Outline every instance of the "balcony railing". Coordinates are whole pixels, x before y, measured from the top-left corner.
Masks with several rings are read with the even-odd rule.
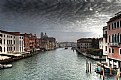
[[[103,34],[103,37],[106,38],[107,38],[107,34]]]
[[[115,42],[113,43],[109,43],[109,46],[114,47],[118,47],[119,45],[120,44]]]

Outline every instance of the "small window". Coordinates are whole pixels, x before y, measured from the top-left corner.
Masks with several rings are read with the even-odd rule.
[[[105,51],[107,51],[107,46],[105,46]]]
[[[111,49],[109,47],[109,53],[111,53]]]
[[[4,45],[5,43],[5,38],[4,40]]]
[[[112,48],[112,53],[114,53],[114,48]]]
[[[0,44],[2,44],[2,39],[0,37]]]
[[[15,45],[15,41],[14,39],[14,43]]]
[[[14,50],[15,52],[15,48],[14,46]]]
[[[121,48],[119,48],[119,54],[121,54]]]
[[[2,37],[2,34],[0,34],[0,37]]]
[[[4,48],[4,53],[5,51],[5,46]]]
[[[117,28],[119,28],[119,20],[117,23]]]
[[[110,24],[109,26],[109,31],[110,29]]]

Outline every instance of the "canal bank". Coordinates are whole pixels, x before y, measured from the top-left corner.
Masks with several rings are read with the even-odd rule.
[[[106,60],[106,56],[101,56],[101,59],[100,56],[90,55],[92,54],[87,54],[86,52],[82,52],[77,48],[75,49],[78,54],[81,54],[87,57],[88,58],[90,58],[96,60],[104,60],[102,61]]]
[[[27,58],[14,62],[13,63],[14,66],[12,68],[3,70],[0,70],[0,79],[3,80],[101,80],[100,77],[100,75],[95,73],[94,71],[96,66],[96,61],[85,57],[85,56],[77,54],[76,51],[71,50],[70,48],[65,50],[64,48],[60,48],[52,51],[41,52],[41,54],[38,54],[31,57]],[[88,60],[88,62],[92,63],[92,73],[86,73],[86,60]],[[106,79],[104,80],[115,80],[115,77],[106,77]]]
[[[5,54],[0,54],[1,58],[3,57],[7,57],[6,58],[0,59],[0,64],[5,64],[9,63],[20,60],[26,58],[33,56],[39,53],[44,52],[39,50],[34,51],[35,50],[28,52],[24,52],[22,53],[23,52],[19,53]]]

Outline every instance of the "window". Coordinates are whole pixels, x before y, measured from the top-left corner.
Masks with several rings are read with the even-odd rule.
[[[112,48],[112,53],[114,53],[114,48]]]
[[[114,26],[113,27],[113,22],[112,25],[112,30]]]
[[[114,28],[116,28],[116,21],[114,24]]]
[[[14,46],[14,50],[15,52],[15,48]]]
[[[109,38],[109,44],[111,42],[110,39],[110,35]]]
[[[119,34],[118,32],[117,38],[117,42],[119,42]]]
[[[2,44],[2,39],[0,37],[0,44]]]
[[[5,43],[5,38],[4,40],[4,45]]]
[[[109,47],[109,53],[111,53],[111,49]]]
[[[119,48],[119,54],[121,54],[121,48]]]
[[[119,28],[119,20],[117,23],[117,28]]]
[[[120,22],[120,28],[121,26],[121,20]]]
[[[114,34],[112,34],[112,42],[113,44],[115,37],[114,39]]]
[[[107,46],[105,46],[105,51],[107,51]]]
[[[2,37],[2,34],[0,34],[0,37]]]
[[[4,53],[5,51],[5,46],[4,48]]]
[[[5,35],[4,36],[5,38]]]
[[[115,33],[115,41],[113,42],[117,42],[117,37]]]
[[[15,45],[15,41],[14,39],[14,43]]]

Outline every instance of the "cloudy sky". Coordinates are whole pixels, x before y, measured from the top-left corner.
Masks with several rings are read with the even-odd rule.
[[[83,37],[98,37],[102,36],[102,30],[103,26],[105,26],[107,21],[118,12],[121,10],[121,0],[0,0],[0,23],[1,29],[9,31],[19,31],[23,33],[28,32],[26,33],[30,33],[37,34],[39,37],[41,32],[45,32],[50,36],[57,38],[58,41],[75,41],[80,38]]]

